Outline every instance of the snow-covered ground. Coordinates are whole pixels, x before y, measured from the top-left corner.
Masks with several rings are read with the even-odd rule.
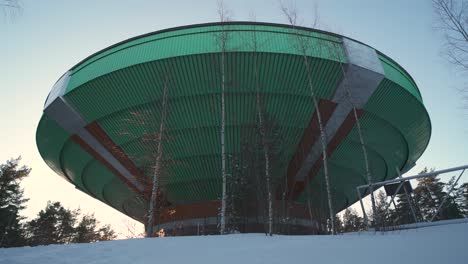
[[[179,263],[183,264],[200,263],[233,263],[237,264],[258,263],[279,263],[283,264],[296,263],[356,263],[360,264],[369,263],[375,264],[388,263],[434,264],[451,263],[468,263],[468,222],[447,225],[426,227],[385,233],[358,233],[335,236],[277,236],[269,237],[259,234],[245,234],[220,236],[174,237],[143,239],[135,239],[85,244],[58,245],[5,249],[0,249],[0,263],[41,263],[46,264],[69,263]]]

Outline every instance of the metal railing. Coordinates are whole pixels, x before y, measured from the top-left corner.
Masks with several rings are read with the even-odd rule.
[[[386,214],[392,204],[395,206],[395,198],[400,192],[401,188],[403,188],[405,196],[411,209],[411,213],[415,223],[420,222],[416,215],[416,211],[413,204],[411,196],[408,192],[408,188],[405,183],[409,183],[409,181],[424,178],[432,177],[436,177],[442,174],[458,171],[461,171],[455,181],[451,183],[449,188],[442,201],[438,206],[437,209],[428,222],[433,222],[439,213],[457,184],[459,180],[468,168],[468,164],[463,166],[461,166],[435,171],[429,172],[407,177],[402,177],[400,171],[397,170],[399,177],[395,179],[372,183],[373,184],[367,184],[356,187],[357,192],[365,223],[368,229],[370,228],[370,222],[367,214],[365,210],[363,199],[363,194],[367,193],[369,189],[377,190],[378,188],[387,186],[393,184],[398,184],[397,188],[391,196],[390,201],[385,205],[384,213]]]

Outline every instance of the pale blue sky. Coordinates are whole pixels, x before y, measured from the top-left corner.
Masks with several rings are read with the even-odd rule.
[[[0,131],[0,163],[11,157],[22,155],[24,163],[34,168],[31,175],[23,184],[27,197],[31,198],[25,214],[32,216],[45,206],[46,200],[57,200],[72,208],[80,207],[86,212],[95,212],[100,221],[113,224],[119,230],[123,229],[122,220],[124,216],[103,204],[75,190],[71,185],[54,174],[44,163],[38,153],[35,142],[35,133],[45,99],[55,81],[68,69],[90,54],[122,40],[149,32],[175,26],[217,21],[216,0],[202,1],[87,0],[75,1],[47,0],[21,0],[24,9],[21,15],[12,19],[0,18],[0,86],[1,92],[0,115],[2,127]],[[468,82],[441,57],[442,35],[435,30],[435,18],[429,0],[396,0],[392,1],[378,0],[316,0],[321,28],[354,38],[372,46],[394,59],[412,75],[420,89],[432,122],[432,137],[428,148],[411,173],[416,172],[424,166],[444,168],[468,163],[468,109],[463,109],[461,97],[457,90]],[[233,20],[249,20],[252,12],[258,21],[282,23],[286,22],[279,9],[279,2],[274,0],[225,1],[231,11]],[[311,24],[314,12],[314,1],[296,1],[296,6],[306,26]]]

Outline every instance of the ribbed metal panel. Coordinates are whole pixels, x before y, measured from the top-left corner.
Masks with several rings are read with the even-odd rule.
[[[375,180],[382,180],[395,177],[397,168],[401,169],[404,165],[409,154],[408,146],[403,135],[400,131],[384,120],[376,116],[369,112],[367,112],[360,122],[363,129],[363,136],[367,145],[378,151],[379,155],[385,159],[387,169],[386,173],[379,175],[379,179]],[[357,129],[356,128],[350,133],[350,137],[356,142],[360,142],[358,140]],[[382,140],[383,136],[385,140]]]
[[[39,152],[43,159],[50,168],[56,173],[67,179],[63,170],[62,169],[62,165],[60,161],[62,149],[63,147],[69,139],[70,135],[53,120],[44,115],[43,115],[39,123],[36,134],[36,140]]]
[[[223,30],[228,32],[229,39],[227,48],[231,51],[250,51],[251,47],[252,27],[243,25],[232,25],[223,27],[215,26],[193,29],[188,29],[151,36],[129,42],[111,49],[99,54],[78,66],[71,73],[72,77],[68,87],[67,92],[93,79],[111,72],[138,64],[167,58],[187,55],[220,52],[217,37]],[[344,58],[342,49],[338,49],[340,56],[335,55],[334,44],[338,42],[338,38],[321,33],[294,30],[277,27],[270,27],[266,26],[257,31],[258,52],[265,52],[291,54],[302,55],[302,51],[297,48],[291,48],[297,36],[291,34],[303,33],[301,37],[306,38],[313,49],[309,52],[311,56],[331,59]]]
[[[419,90],[416,85],[412,80],[410,76],[400,67],[393,62],[381,55],[380,54],[379,58],[382,63],[384,70],[386,78],[401,86],[401,87],[405,89],[409,92],[417,99],[422,103],[422,98],[420,94]]]
[[[169,83],[169,112],[166,126],[168,130],[165,142],[166,158],[176,161],[171,169],[173,176],[163,180],[167,185],[200,177],[209,178],[219,177],[220,167],[219,127],[220,123],[220,98],[219,55],[208,54],[182,57],[176,58],[172,61],[161,61],[143,64],[99,78],[97,82],[85,85],[65,95],[89,121],[99,119],[99,123],[111,137],[146,175],[150,175],[154,155],[147,153],[154,153],[156,148],[155,141],[145,141],[140,139],[150,133],[158,130],[160,119],[160,90],[164,84],[153,76],[164,76],[164,71],[171,67],[172,74]],[[298,56],[279,54],[257,53],[259,86],[265,110],[271,120],[275,120],[285,153],[285,162],[277,165],[278,176],[286,170],[286,162],[292,155],[313,112],[313,107],[302,58]],[[227,78],[226,96],[227,152],[231,154],[240,153],[242,140],[239,128],[246,125],[251,127],[250,134],[254,134],[257,119],[253,67],[253,55],[249,53],[229,53],[226,60]],[[321,59],[312,59],[311,65],[316,93],[323,98],[330,98],[341,76],[338,64]],[[196,166],[199,162],[211,164],[211,170],[206,171]],[[212,191],[211,199],[216,199],[220,194],[220,187]],[[210,158],[192,163],[193,158],[198,156]],[[183,191],[182,195],[198,195],[197,193]],[[182,197],[177,200],[190,200],[196,197]],[[99,95],[90,96],[99,90]],[[145,103],[150,98],[156,100]],[[98,99],[105,95],[106,100]],[[132,100],[125,99],[132,96]]]
[[[103,194],[103,190],[106,184],[107,184],[115,178],[116,178],[103,164],[96,160],[91,160],[93,161],[88,162],[84,168],[83,168],[81,177],[84,185],[89,192],[94,196],[100,200],[105,201]]]
[[[82,179],[82,173],[87,163],[93,160],[92,156],[78,145],[71,140],[68,140],[63,146],[62,152],[60,156],[60,163],[62,164],[65,173],[69,179],[73,181],[73,183],[77,186],[82,190],[87,190],[83,184]]]
[[[421,102],[405,89],[390,80],[385,79],[374,93],[366,105],[365,110],[372,113],[391,124],[394,127],[399,130],[404,137],[408,145],[409,153],[405,166],[411,165],[420,157],[428,144],[431,132],[431,127],[429,118],[427,112]]]
[[[389,178],[394,178],[397,174],[396,169],[400,170],[417,160],[427,146],[430,135],[430,122],[424,108],[418,99],[398,84],[385,78],[365,107],[366,113],[360,121],[368,153],[371,172],[374,181],[379,181]],[[364,164],[356,128],[356,126],[334,152],[330,159],[330,163],[335,164],[329,167],[334,180],[332,184],[334,190],[340,190],[332,195],[337,196],[343,195],[353,202],[357,197],[353,186],[366,183]],[[314,181],[323,181],[323,171],[321,171]],[[347,171],[336,171],[336,166]],[[319,199],[327,199],[324,193]],[[352,182],[358,178],[361,183]],[[299,199],[307,199],[303,194]],[[319,183],[310,183],[313,187]],[[350,174],[355,174],[353,178],[349,177]]]
[[[116,178],[115,178],[109,182],[103,189],[103,196],[107,203],[114,207],[115,208],[122,211],[123,210],[123,206],[126,201],[131,198],[134,197],[134,194],[129,187]]]

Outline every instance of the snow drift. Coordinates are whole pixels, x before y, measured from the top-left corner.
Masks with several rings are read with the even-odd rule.
[[[134,239],[84,244],[57,245],[4,249],[0,249],[0,263],[44,263],[48,264],[65,263],[163,263],[187,264],[192,263],[233,263],[237,264],[254,263],[302,263],[306,261],[310,263],[373,263],[414,263],[434,264],[447,263],[465,263],[468,259],[468,222],[381,233],[357,233],[333,236],[276,236],[270,237],[260,234],[247,234],[216,236],[172,237],[145,239]]]

